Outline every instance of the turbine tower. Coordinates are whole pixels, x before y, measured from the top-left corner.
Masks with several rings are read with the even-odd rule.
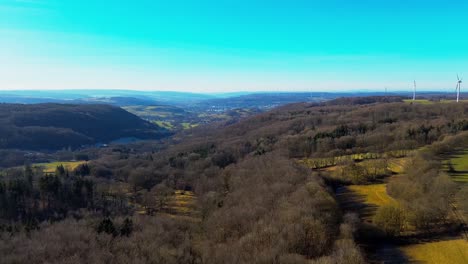
[[[414,84],[413,97],[413,101],[417,100],[416,99],[416,82],[414,79]]]
[[[457,79],[458,79],[456,88],[457,96],[457,104],[459,101],[460,92],[461,88],[461,84],[463,79],[460,79],[460,78],[457,73]]]

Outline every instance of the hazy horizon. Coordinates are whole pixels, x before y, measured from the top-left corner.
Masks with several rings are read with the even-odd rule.
[[[411,94],[414,92],[409,88],[405,90],[401,89],[389,89],[386,91],[383,89],[379,90],[365,89],[324,91],[314,90],[265,90],[249,91],[243,90],[221,91],[199,91],[167,90],[149,90],[127,89],[114,89],[110,88],[106,89],[81,88],[73,89],[12,89],[12,90],[0,88],[0,91],[7,93],[14,94],[14,92],[19,92],[23,93],[28,92],[63,92],[67,93],[78,92],[104,92],[109,93],[113,92],[158,93],[180,93],[210,95],[237,94],[246,94],[269,93],[273,94],[276,93],[307,93],[318,94],[322,93],[329,94],[353,94],[360,93],[383,94],[387,93],[394,94],[402,94],[404,93]],[[417,93],[428,93],[455,94],[455,92],[448,89],[434,89],[432,90],[418,90]],[[466,93],[462,89],[460,93]]]
[[[0,0],[0,58],[0,90],[49,90],[78,89],[164,91],[207,93],[225,93],[242,91],[269,92],[311,91],[322,92],[385,91],[411,91],[413,80],[418,81],[419,90],[449,92],[455,91],[456,75],[468,73],[468,38],[461,34],[468,25],[463,15],[468,11],[468,3],[460,1],[394,1],[390,3],[337,0],[322,2],[300,0],[293,3],[274,1],[174,1],[116,1],[110,4],[91,1],[27,0]]]

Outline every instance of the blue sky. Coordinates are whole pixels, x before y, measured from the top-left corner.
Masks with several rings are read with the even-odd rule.
[[[301,0],[282,1],[270,0],[205,1],[185,0],[96,1],[38,0],[0,0],[0,90],[27,89],[109,89],[170,90],[200,92],[259,91],[334,91],[363,90],[404,90],[410,88],[415,78],[421,89],[449,91],[455,90],[456,74],[468,74],[468,1],[413,1],[329,0],[325,1]]]

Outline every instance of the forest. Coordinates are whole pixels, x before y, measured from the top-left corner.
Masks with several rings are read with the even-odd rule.
[[[242,119],[234,124],[209,124],[195,127],[159,141],[146,141],[100,148],[86,148],[68,151],[74,160],[81,160],[74,168],[58,164],[52,172],[37,164],[26,164],[3,169],[0,173],[0,254],[4,263],[301,263],[381,263],[389,255],[396,262],[411,262],[422,241],[457,241],[463,249],[467,248],[465,218],[468,214],[467,185],[454,179],[453,174],[463,179],[465,171],[453,159],[468,148],[468,103],[444,103],[422,104],[405,102],[399,97],[367,97],[362,98],[342,98],[324,103],[295,103]],[[29,114],[20,114],[13,119],[0,116],[1,120],[19,127],[37,122]],[[149,125],[136,122],[129,116],[130,127],[147,131]],[[377,203],[365,190],[380,191]],[[96,124],[83,120],[75,130]],[[382,254],[380,249],[386,249],[391,254]]]
[[[43,150],[59,150],[65,148],[75,149],[87,145],[92,145],[98,143],[106,143],[120,138],[131,137],[146,139],[156,139],[164,137],[170,134],[167,130],[156,125],[146,122],[134,115],[120,108],[107,105],[91,105],[49,104],[33,104],[29,105],[19,104],[0,104],[0,149]]]

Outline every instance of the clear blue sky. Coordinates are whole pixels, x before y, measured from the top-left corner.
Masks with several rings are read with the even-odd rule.
[[[262,0],[213,1],[177,0],[102,1],[92,0],[71,1],[63,0],[0,0],[0,89],[112,89],[169,90],[206,92],[278,90],[285,91],[300,90],[307,91],[372,90],[404,90],[411,86],[413,79],[417,80],[422,90],[455,90],[456,73],[468,75],[468,1],[400,0],[387,1],[371,0],[292,0],[288,1]]]

